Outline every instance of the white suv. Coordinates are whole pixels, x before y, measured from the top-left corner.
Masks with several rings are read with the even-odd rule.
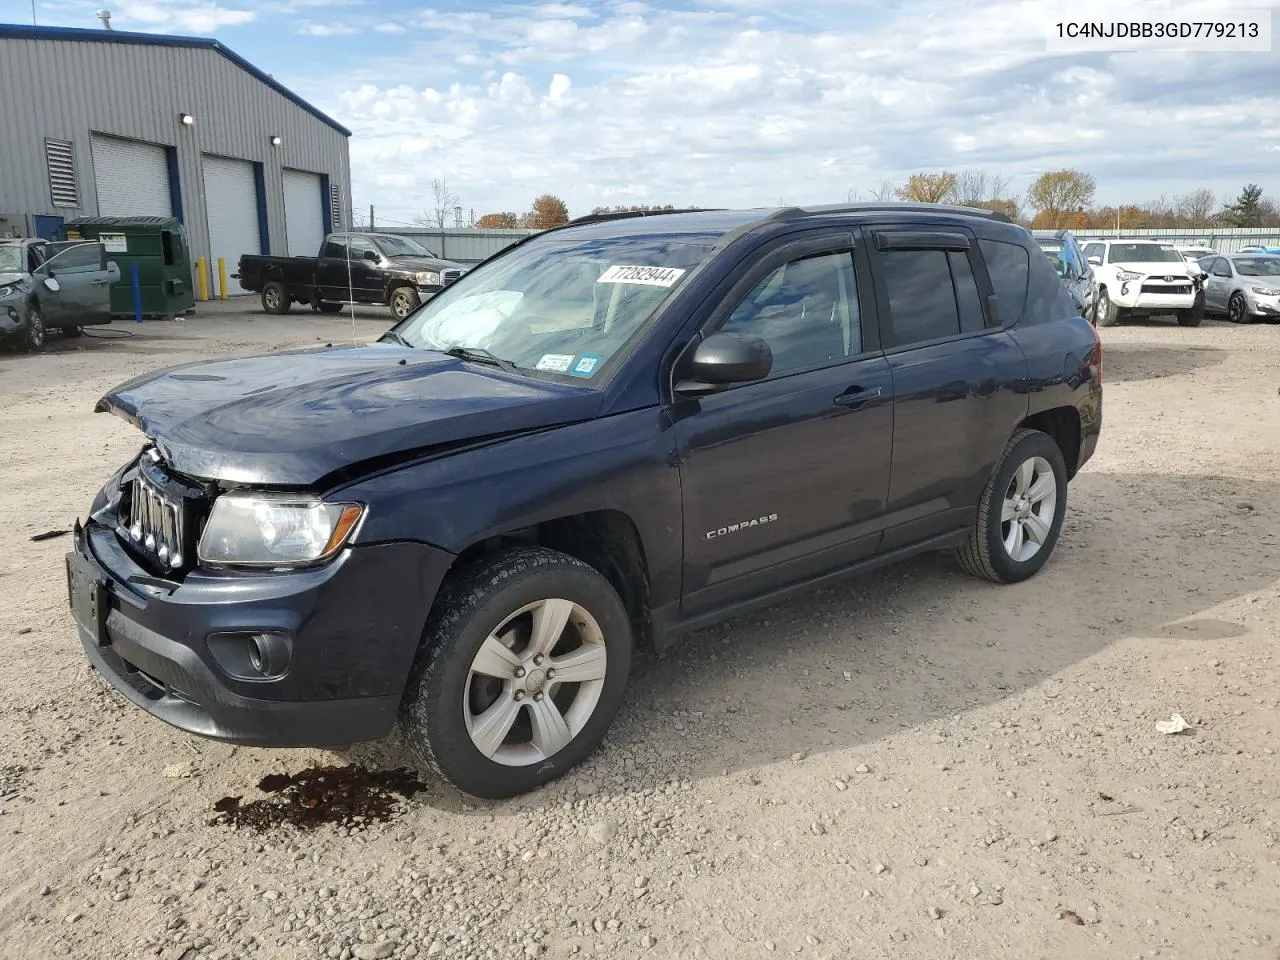
[[[1181,326],[1198,326],[1203,316],[1203,306],[1196,303],[1201,281],[1199,268],[1190,266],[1172,245],[1149,240],[1112,239],[1089,241],[1083,245],[1084,255],[1094,269],[1096,292],[1097,326],[1109,326],[1127,318],[1173,314]]]

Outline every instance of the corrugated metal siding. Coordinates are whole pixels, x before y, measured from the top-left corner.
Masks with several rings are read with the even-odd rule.
[[[286,167],[326,174],[350,198],[348,139],[213,50],[86,42],[0,38],[0,152],[6,161],[0,167],[0,211],[65,216],[99,214],[90,158],[91,131],[176,147],[185,222],[194,256],[210,256],[200,154],[209,153],[264,163],[270,243],[273,250],[285,250],[285,216],[281,170]],[[44,153],[45,136],[73,142],[81,205],[79,209],[52,206]],[[184,112],[194,116],[194,126],[184,128],[177,118]],[[280,147],[269,144],[272,134],[283,138]]]
[[[525,237],[540,231],[525,229],[486,229],[472,228],[460,229],[412,228],[394,229],[388,228],[375,231],[382,233],[396,234],[413,238],[443,258],[466,264],[478,263]]]
[[[1150,239],[1167,241],[1179,246],[1199,246],[1203,244],[1220,253],[1233,253],[1250,246],[1280,246],[1280,230],[1273,228],[1177,228],[1161,230],[1146,230],[1136,229],[1081,231],[1074,233],[1079,238],[1098,239],[1131,238]]]

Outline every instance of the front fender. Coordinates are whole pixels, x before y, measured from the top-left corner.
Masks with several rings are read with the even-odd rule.
[[[664,412],[654,407],[536,432],[438,458],[423,460],[356,481],[331,495],[367,503],[370,509],[356,537],[358,544],[413,539],[456,554],[485,539],[563,517],[606,510],[624,513],[637,528],[648,563],[652,603],[659,605],[679,598],[683,521],[673,433]]]

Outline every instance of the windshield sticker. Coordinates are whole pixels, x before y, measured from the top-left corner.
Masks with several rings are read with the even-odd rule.
[[[536,370],[560,373],[564,373],[568,371],[574,359],[574,355],[566,355],[546,354],[541,357],[535,366]]]
[[[681,268],[634,266],[614,265],[607,270],[598,278],[597,283],[626,283],[664,287],[669,288],[683,276],[686,270]]]
[[[572,375],[580,377],[591,377],[601,362],[601,357],[594,355],[582,355],[573,366],[571,371]]]

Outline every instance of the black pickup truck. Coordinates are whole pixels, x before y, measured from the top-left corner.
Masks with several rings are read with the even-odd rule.
[[[401,320],[467,271],[463,265],[442,259],[412,239],[396,235],[372,233],[343,233],[327,235],[317,258],[242,255],[235,275],[243,289],[261,294],[263,310],[275,314],[286,314],[295,302],[309,305],[320,312],[337,313],[344,302],[388,304],[395,319]]]

